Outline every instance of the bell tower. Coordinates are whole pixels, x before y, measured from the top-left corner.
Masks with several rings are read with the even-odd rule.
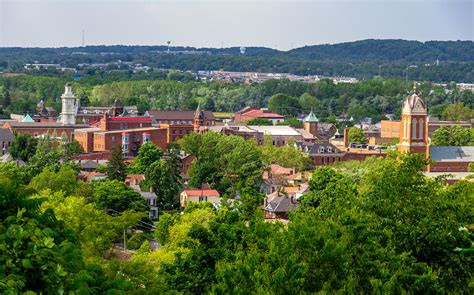
[[[65,92],[61,95],[62,102],[61,123],[64,125],[74,125],[76,122],[76,108],[75,97],[72,92],[72,87],[71,83],[67,83],[65,86]]]
[[[319,121],[315,114],[314,114],[312,110],[309,115],[306,117],[305,117],[303,125],[304,125],[304,129],[311,134],[317,137],[319,135],[318,132],[318,125]]]
[[[427,109],[423,100],[416,94],[416,82],[415,82],[412,96],[407,97],[402,106],[402,114],[400,126],[400,142],[397,146],[398,151],[403,152],[411,152],[427,154],[428,137]]]

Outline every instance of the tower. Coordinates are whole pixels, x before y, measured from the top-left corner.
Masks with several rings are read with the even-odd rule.
[[[124,109],[120,100],[118,99],[116,99],[111,109],[111,117],[115,117],[119,116],[123,113]]]
[[[199,132],[200,127],[204,125],[204,112],[201,110],[200,103],[199,103],[197,108],[194,114],[193,120],[194,132]]]
[[[61,123],[64,125],[74,125],[75,123],[76,112],[75,97],[72,92],[72,87],[71,83],[67,83],[65,86],[65,91],[61,97],[62,98],[62,102]]]
[[[400,126],[400,142],[397,146],[398,151],[403,152],[413,152],[426,154],[428,142],[427,108],[424,102],[416,93],[416,83],[414,86],[413,94],[407,97],[402,106],[402,116]]]
[[[312,110],[309,115],[304,119],[304,129],[308,132],[315,136],[318,136],[318,124],[319,120],[318,119],[313,112]]]

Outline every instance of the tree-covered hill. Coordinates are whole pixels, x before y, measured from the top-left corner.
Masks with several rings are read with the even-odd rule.
[[[262,47],[248,47],[243,55],[239,47],[217,48],[171,47],[168,54],[168,46],[92,46],[68,48],[0,48],[0,71],[22,71],[25,64],[32,63],[58,64],[65,67],[76,68],[81,64],[116,63],[140,64],[154,68],[176,69],[185,71],[212,70],[270,72],[290,73],[299,75],[342,76],[349,76],[361,79],[370,79],[380,74],[384,78],[418,80],[437,82],[474,82],[474,41],[433,41],[425,42],[398,40],[363,40],[331,45],[322,45],[308,46],[288,51],[283,51]]]
[[[371,39],[352,42],[341,43],[332,45],[327,44],[323,45],[307,46],[289,51],[288,56],[311,60],[333,60],[357,62],[372,62],[376,61],[383,62],[397,62],[408,63],[415,62],[434,63],[438,58],[440,62],[470,62],[474,61],[474,42],[470,41],[431,41],[425,42],[401,40],[377,40]]]

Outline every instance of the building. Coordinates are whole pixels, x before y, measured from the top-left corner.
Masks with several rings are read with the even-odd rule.
[[[154,110],[150,110],[145,112],[145,116],[152,118],[154,124],[166,124],[171,126],[178,125],[182,125],[193,126],[194,120],[195,111],[172,111]],[[216,123],[216,119],[211,111],[203,111],[203,121],[202,126],[214,126]]]
[[[303,135],[292,127],[288,126],[247,126],[251,129],[264,135],[270,136],[273,145],[278,146],[282,146],[286,145],[292,141],[303,141]]]
[[[429,146],[428,135],[427,109],[422,99],[416,93],[414,88],[414,93],[406,99],[403,105],[402,112],[400,139],[400,144],[397,145],[398,151],[403,152],[409,152],[425,154],[426,158],[429,158],[435,162],[429,165],[426,169],[427,172],[444,172],[448,173],[453,172],[468,172],[468,167],[470,163],[474,163],[474,147],[470,146]]]
[[[406,152],[427,153],[428,139],[427,109],[424,102],[416,93],[414,88],[414,93],[406,99],[402,106],[401,130],[399,140],[397,147],[400,152]]]
[[[0,141],[1,155],[8,153],[11,143],[13,142],[14,136],[10,129],[4,128],[0,128]]]
[[[295,197],[291,196],[279,191],[276,191],[266,196],[264,202],[263,208],[264,212],[264,219],[281,219],[288,220],[288,213],[296,209],[298,205]]]
[[[335,162],[344,161],[345,153],[340,151],[336,146],[330,143],[310,143],[296,142],[294,146],[304,153],[306,153],[311,157],[313,165],[317,167],[317,166],[321,166],[331,164]]]
[[[234,118],[234,122],[237,123],[244,123],[250,120],[255,119],[267,119],[271,121],[274,125],[276,124],[284,121],[285,117],[279,114],[277,114],[265,109],[259,109],[251,107],[247,107],[235,113]]]
[[[199,189],[197,190],[183,190],[180,195],[180,204],[182,208],[185,208],[188,204],[192,203],[209,202],[213,204],[218,204],[221,200],[220,195],[216,190],[210,189]]]
[[[62,110],[61,114],[60,121],[63,125],[72,125],[76,124],[76,110],[77,108],[76,101],[75,97],[72,92],[72,84],[68,82],[65,86],[65,91],[62,95],[61,97],[62,101]]]
[[[468,121],[442,121],[435,117],[431,117],[427,116],[428,128],[428,137],[431,137],[434,132],[439,128],[445,126],[445,127],[460,126],[466,128],[470,128],[474,127],[474,120]],[[383,120],[379,123],[381,123],[381,138],[400,138],[400,133],[401,121],[395,121]]]
[[[99,107],[91,106],[85,107],[81,106],[79,100],[75,103],[78,105],[76,113],[76,122],[88,124],[94,123],[99,121],[106,113],[110,116],[114,117],[119,116],[133,116],[138,117],[139,113],[136,106],[122,106],[121,100],[116,99],[112,107]]]
[[[15,121],[5,121],[1,128],[9,129],[12,133],[27,134],[37,137],[43,137],[47,135],[56,137],[69,142],[74,140],[74,130],[78,128],[88,128],[91,126],[84,124],[75,124],[75,106],[76,108],[75,99],[72,90],[71,84],[67,83],[65,86],[65,91],[62,97],[62,110],[59,122],[48,120],[36,122],[28,115],[23,118],[21,122]]]

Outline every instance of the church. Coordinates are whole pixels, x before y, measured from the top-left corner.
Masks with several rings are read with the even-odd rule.
[[[443,172],[447,173],[454,172],[468,172],[468,168],[469,164],[474,162],[474,146],[431,146],[428,134],[427,106],[424,101],[420,98],[416,92],[416,85],[411,96],[407,97],[402,106],[402,114],[401,119],[399,144],[397,146],[397,150],[401,152],[423,153],[434,162],[427,167],[427,172]]]

